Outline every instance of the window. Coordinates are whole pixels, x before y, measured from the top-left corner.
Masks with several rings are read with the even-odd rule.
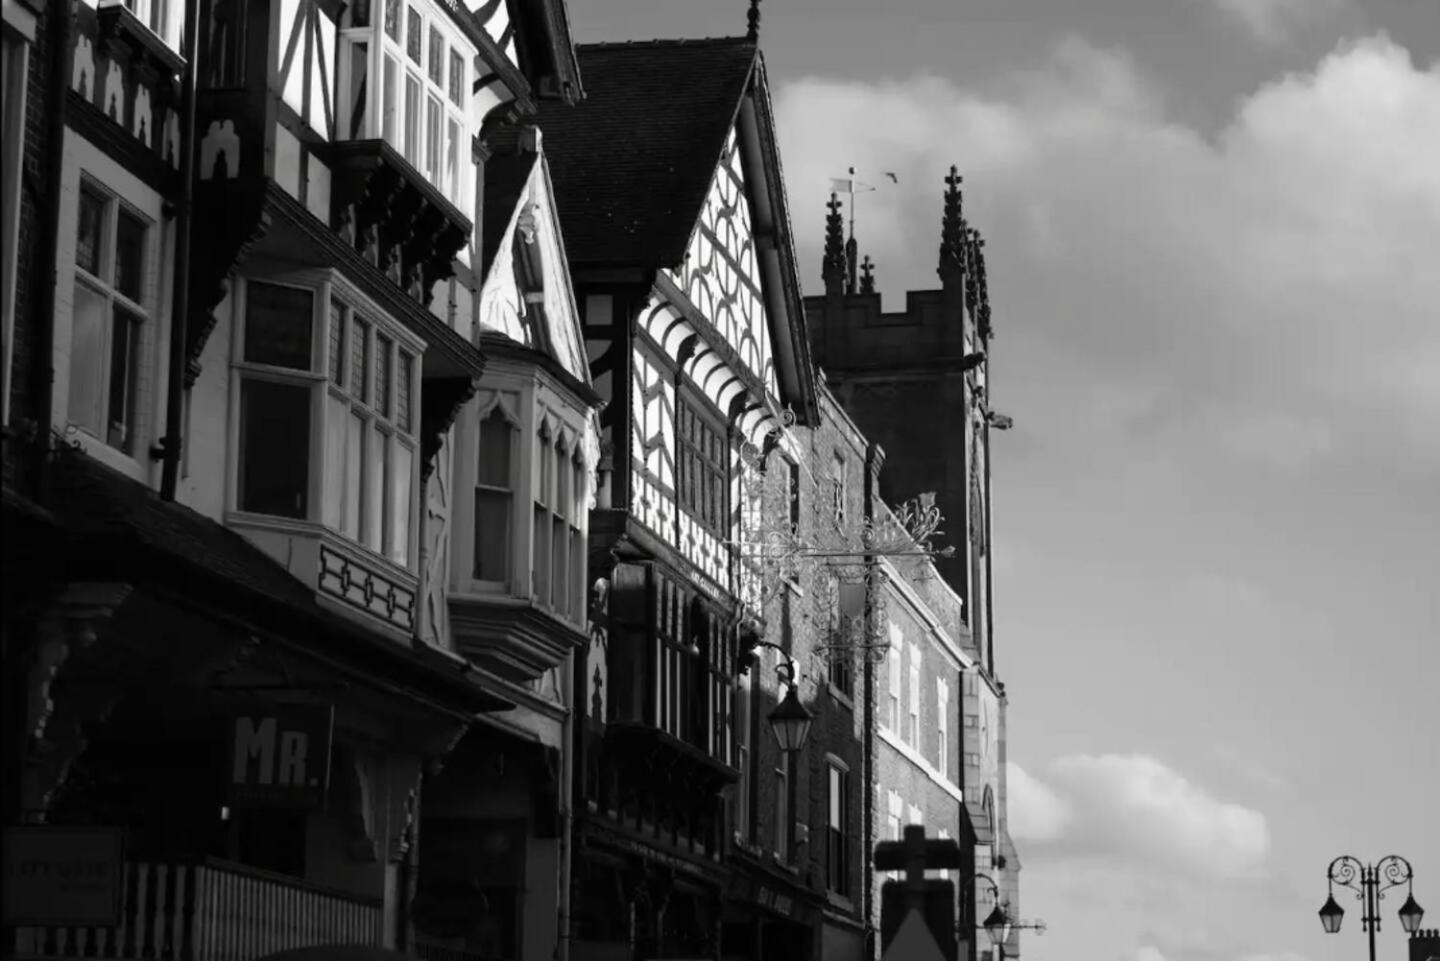
[[[937,742],[936,767],[944,775],[949,776],[948,756],[949,748],[949,697],[950,691],[948,682],[943,678],[937,678],[936,684],[937,698]]]
[[[462,169],[471,161],[463,147],[469,86],[469,51],[445,16],[418,5],[404,5],[398,0],[385,0],[383,26],[378,32],[369,25],[367,17],[346,13],[352,20],[344,38],[362,56],[351,55],[349,89],[364,91],[368,73],[378,67],[380,122],[378,131],[363,122],[363,101],[359,123],[352,106],[349,124],[354,136],[382,136],[455,205],[465,210],[468,179]],[[368,52],[372,43],[379,49],[373,67]]]
[[[800,476],[798,464],[786,457],[784,460],[788,509],[788,522],[791,531],[798,534],[799,530],[801,504],[800,499]]]
[[[166,41],[170,46],[178,48],[178,37],[170,34],[171,17],[169,0],[122,0],[124,6],[129,10],[156,35]]]
[[[888,651],[888,682],[886,722],[891,732],[898,736],[901,732],[900,722],[901,718],[902,658],[901,650],[899,644],[893,644]]]
[[[892,791],[888,792],[887,803],[887,835],[889,840],[896,841],[903,840],[903,824],[902,820],[904,807],[903,801],[900,795]],[[893,869],[889,874],[892,879],[900,878],[902,873]]]
[[[845,522],[847,491],[846,486],[845,462],[840,453],[836,451],[830,463],[830,484],[832,503],[832,516],[837,527],[843,527]]]
[[[76,260],[69,396],[69,422],[127,455],[136,453],[137,445],[140,362],[150,316],[146,304],[151,300],[148,279],[151,224],[122,202],[89,181],[82,181],[78,201]]]
[[[841,638],[834,638],[831,643],[838,644],[830,650],[827,668],[829,683],[839,692],[847,697],[853,697],[854,675],[854,666],[851,659],[852,654],[848,647],[838,646],[841,642]]]
[[[934,869],[927,872],[927,877],[939,879],[943,879],[948,876],[954,878],[958,873],[953,869]],[[944,828],[937,828],[937,838],[942,841],[950,839],[950,834],[948,830]]]
[[[586,473],[580,445],[558,426],[552,426],[552,417],[542,416],[537,442],[533,474],[535,488],[533,510],[532,590],[535,601],[569,620],[578,622],[584,619],[584,550]]]
[[[775,815],[774,850],[776,857],[787,864],[790,859],[790,816],[788,786],[790,770],[790,752],[779,751],[779,760],[775,769],[775,796],[776,800]]]
[[[847,839],[847,828],[849,821],[849,772],[831,762],[828,768],[828,811],[826,845],[826,871],[827,889],[843,896],[849,894],[849,853]]]
[[[736,788],[735,821],[735,832],[746,843],[750,842],[752,827],[752,816],[749,785],[752,749],[751,740],[751,716],[755,670],[751,670],[739,678],[735,694],[735,733],[737,748],[736,763],[739,770],[739,777]]]
[[[921,749],[919,721],[921,702],[921,657],[919,644],[909,644],[909,681],[907,725],[905,738],[908,743],[917,750]]]
[[[712,424],[688,399],[681,397],[678,401],[677,420],[678,442],[678,497],[681,507],[694,517],[704,529],[723,537],[728,527],[728,476],[729,443],[723,432]]]
[[[8,424],[12,369],[18,259],[21,188],[29,49],[31,45],[27,38],[34,32],[34,20],[12,26],[11,17],[24,17],[24,8],[6,3],[4,27],[0,32],[0,39],[3,43],[3,58],[0,62],[0,134],[0,149],[3,153],[3,161],[0,165],[0,265],[0,323],[4,338],[0,343],[0,423]]]
[[[418,466],[418,393],[416,381],[419,346],[397,328],[355,306],[360,300],[330,283],[285,283],[250,279],[245,285],[239,369],[238,510],[319,522],[352,541],[402,566],[410,567]],[[312,443],[312,432],[318,425],[321,443]],[[312,503],[312,491],[321,494],[319,504]]]
[[[498,404],[480,422],[475,497],[474,578],[507,586],[510,578],[510,559],[513,547],[512,520],[514,505],[514,482],[515,448],[518,432]]]

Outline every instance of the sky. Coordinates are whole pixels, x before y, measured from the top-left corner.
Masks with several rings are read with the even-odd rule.
[[[1015,418],[1015,429],[993,437],[997,667],[1009,690],[1010,819],[1022,857],[1022,914],[1049,927],[1023,945],[1029,961],[1338,961],[1365,956],[1358,901],[1347,900],[1343,932],[1325,936],[1316,917],[1332,857],[1408,857],[1428,927],[1440,920],[1440,0],[764,0],[761,25],[806,292],[817,292],[827,182],[852,166],[881,189],[860,195],[856,239],[873,260],[887,309],[902,309],[905,290],[935,287],[943,176],[953,162],[965,177],[966,216],[984,232],[995,331],[989,371],[993,407]],[[585,0],[570,7],[578,41],[735,35],[744,31],[745,0]],[[1384,902],[1379,958],[1405,958],[1398,892]]]

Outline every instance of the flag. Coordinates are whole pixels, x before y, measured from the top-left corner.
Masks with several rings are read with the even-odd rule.
[[[850,179],[831,179],[830,184],[830,191],[836,193],[853,193],[854,187],[854,181]]]

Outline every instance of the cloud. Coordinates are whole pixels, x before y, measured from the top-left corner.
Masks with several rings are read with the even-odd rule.
[[[1271,44],[1285,41],[1294,29],[1333,16],[1347,5],[1345,0],[1212,0],[1223,15],[1247,29],[1258,40]]]
[[[1198,131],[1167,114],[1163,86],[1140,72],[1127,54],[1068,39],[1045,62],[997,79],[983,92],[930,76],[870,84],[810,78],[785,85],[776,97],[793,213],[807,282],[818,276],[825,186],[840,156],[864,170],[897,170],[901,184],[860,196],[856,237],[877,262],[877,282],[886,293],[933,287],[943,171],[953,162],[963,168],[967,217],[990,238],[990,295],[996,307],[996,363],[1021,428],[1055,443],[1094,438],[1117,419],[1131,430],[1116,441],[1163,443],[1175,449],[1207,449],[1284,471],[1302,470],[1363,443],[1390,443],[1410,465],[1440,461],[1432,439],[1440,430],[1440,331],[1434,307],[1440,299],[1440,141],[1440,63],[1423,70],[1391,39],[1379,35],[1340,46],[1310,70],[1278,78],[1238,100],[1231,119],[1214,131]]]
[[[1069,818],[1069,811],[1064,801],[1048,786],[1034,778],[1013,762],[1007,762],[1008,795],[1007,802],[1009,825],[1012,836],[1019,841],[1052,841],[1060,838]]]
[[[1077,755],[1060,758],[1049,766],[1043,782],[1014,765],[1008,769],[1011,828],[1029,855],[1065,860],[1078,858],[1147,865],[1187,875],[1225,879],[1254,878],[1262,874],[1271,846],[1265,815],[1249,808],[1221,800],[1156,759],[1142,755]]]
[[[1130,957],[1130,961],[1167,961],[1166,957],[1157,947],[1146,945],[1137,949]]]

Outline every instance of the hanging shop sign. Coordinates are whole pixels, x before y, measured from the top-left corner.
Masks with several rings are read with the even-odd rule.
[[[120,924],[123,884],[123,833],[119,827],[47,826],[6,826],[3,836],[3,920],[6,925],[106,927]]]
[[[277,808],[312,809],[324,807],[328,791],[333,729],[334,709],[332,705],[287,704],[270,706],[233,717],[229,725],[229,753],[224,786],[226,803],[236,808]]]

